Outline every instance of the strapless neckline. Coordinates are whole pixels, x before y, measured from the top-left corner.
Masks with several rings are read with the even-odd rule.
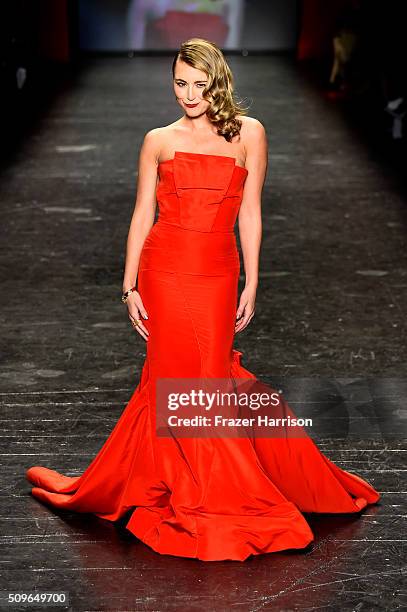
[[[208,157],[226,159],[234,160],[233,161],[235,168],[239,169],[247,173],[249,172],[245,167],[241,166],[236,163],[236,158],[232,156],[229,156],[213,154],[199,153],[192,152],[174,151],[174,157],[171,158],[158,163],[158,167],[168,163],[173,162],[175,158],[181,156],[204,157]]]

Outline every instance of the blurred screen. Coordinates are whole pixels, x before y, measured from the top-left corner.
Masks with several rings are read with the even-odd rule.
[[[80,43],[83,50],[144,50],[177,49],[182,41],[193,36],[207,38],[225,49],[262,49],[267,50],[296,48],[296,0],[80,0]]]

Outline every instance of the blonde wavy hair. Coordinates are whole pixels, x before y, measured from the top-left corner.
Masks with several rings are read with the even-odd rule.
[[[246,115],[247,108],[242,106],[241,101],[237,101],[234,94],[234,82],[233,75],[227,63],[223,54],[217,45],[205,39],[199,38],[192,38],[182,43],[173,60],[172,69],[173,78],[175,74],[175,66],[178,59],[197,69],[206,73],[208,77],[208,83],[203,91],[203,98],[211,103],[206,114],[210,121],[216,126],[218,134],[224,137],[230,143],[232,138],[240,133],[242,121],[238,119],[238,115]]]

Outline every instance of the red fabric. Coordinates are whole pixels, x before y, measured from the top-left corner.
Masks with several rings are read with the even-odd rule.
[[[168,10],[163,17],[152,21],[151,28],[153,36],[161,42],[160,46],[177,49],[186,40],[192,36],[196,36],[210,40],[221,47],[224,43],[228,34],[229,26],[225,22],[222,16],[203,12],[195,13],[182,11]]]
[[[118,520],[128,509],[133,509],[126,528],[159,553],[199,558],[206,561],[227,559],[242,560],[253,554],[306,547],[315,537],[301,512],[355,513],[380,499],[379,493],[366,481],[338,467],[321,453],[311,438],[254,439],[244,438],[160,438],[155,435],[155,383],[158,377],[214,377],[257,378],[241,364],[242,353],[233,348],[239,270],[240,266],[233,228],[240,205],[247,170],[236,165],[234,157],[176,152],[175,157],[160,164],[157,194],[159,218],[145,241],[140,259],[138,287],[149,316],[144,322],[150,333],[146,357],[139,383],[110,435],[87,469],[78,477],[68,477],[42,466],[31,467],[26,473],[27,479],[35,485],[31,493],[45,504],[78,512],[89,512],[111,521]]]
[[[333,57],[333,45],[332,41],[335,30],[336,22],[343,9],[349,5],[349,0],[315,0],[302,0],[301,15],[301,29],[297,47],[297,59],[302,60],[328,58]]]

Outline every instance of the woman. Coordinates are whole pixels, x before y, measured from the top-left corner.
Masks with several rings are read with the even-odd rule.
[[[184,114],[173,124],[147,132],[140,153],[137,197],[128,237],[122,299],[126,302],[131,323],[146,342],[147,354],[139,383],[109,438],[81,477],[67,477],[43,466],[35,466],[26,471],[33,495],[47,504],[80,512],[90,512],[113,522],[132,509],[126,528],[159,553],[213,560],[230,559],[243,560],[252,554],[303,548],[313,541],[313,533],[301,512],[356,512],[379,499],[379,493],[366,481],[337,467],[321,453],[310,438],[189,437],[158,436],[156,426],[156,383],[163,379],[216,378],[257,378],[240,364],[242,353],[232,348],[234,335],[246,328],[254,315],[261,230],[261,194],[267,166],[267,147],[265,131],[260,121],[246,116],[233,97],[232,74],[219,48],[210,42],[195,38],[183,43],[173,62],[174,95]],[[244,260],[245,286],[238,302],[237,293],[240,264],[233,228],[237,217]],[[159,220],[154,224],[156,198],[159,206]]]

